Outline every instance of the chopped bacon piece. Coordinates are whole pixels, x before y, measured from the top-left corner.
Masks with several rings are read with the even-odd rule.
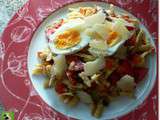
[[[77,85],[77,79],[76,81],[77,77],[77,73],[76,75],[75,71],[67,70],[66,73],[67,76],[72,85],[75,85],[73,86]]]
[[[67,63],[69,64],[73,61],[79,61],[80,59],[78,56],[74,55],[67,55],[66,58]]]
[[[69,66],[69,70],[76,71],[81,71],[85,68],[84,67],[83,61],[82,63],[79,59],[79,61],[72,61]]]

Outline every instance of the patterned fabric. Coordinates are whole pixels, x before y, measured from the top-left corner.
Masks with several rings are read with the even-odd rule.
[[[30,0],[23,8],[18,11],[12,20],[9,24],[0,40],[0,85],[0,99],[2,99],[6,110],[14,112],[17,120],[68,120],[72,119],[56,111],[50,107],[40,98],[38,94],[33,87],[29,77],[27,73],[27,53],[29,44],[33,33],[36,29],[39,24],[52,12],[62,5],[73,2],[81,0]],[[133,13],[136,17],[141,18],[142,23],[147,27],[154,38],[156,45],[158,45],[158,30],[157,26],[158,18],[158,0],[100,0],[112,3],[125,9]],[[158,86],[157,82],[150,95],[140,106],[130,113],[120,118],[116,118],[115,120],[157,120],[158,112],[158,91]],[[1,19],[4,19],[6,24],[6,21],[10,19],[7,17],[5,19],[4,15],[6,12],[6,16],[12,16],[11,15],[13,10],[18,7],[13,8],[9,10],[10,12],[5,11],[1,6],[0,11]],[[5,7],[10,4],[15,0],[5,0],[5,3],[0,2]],[[15,86],[18,86],[18,89],[15,89]],[[88,1],[84,0],[82,1]]]
[[[0,35],[1,35],[8,22],[18,9],[20,9],[21,6],[22,8],[22,5],[28,0],[0,0]],[[1,103],[0,101],[0,116],[1,114],[1,113],[3,110],[4,109],[2,104]]]
[[[0,34],[1,34],[8,22],[18,9],[20,9],[22,6],[27,0],[0,0]]]

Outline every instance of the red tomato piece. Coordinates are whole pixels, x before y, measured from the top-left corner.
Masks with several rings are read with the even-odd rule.
[[[134,34],[132,37],[125,42],[125,46],[134,46],[136,43],[136,36]]]
[[[111,69],[115,66],[114,65],[115,60],[111,58],[107,58],[106,61],[105,67],[108,69]]]
[[[132,54],[131,61],[133,65],[140,64],[142,61],[142,59],[140,55],[136,54],[134,54],[133,56]]]
[[[121,77],[120,76],[115,70],[108,78],[107,80],[111,83],[111,85],[115,86],[117,83],[117,81],[119,81]]]
[[[125,27],[129,30],[127,31],[131,31],[135,30],[135,27],[131,26],[127,26]]]
[[[55,29],[58,29],[64,22],[64,20],[62,18],[61,21],[59,23],[55,23],[54,26]]]
[[[140,67],[142,68],[138,67],[135,67],[134,70],[134,75],[136,84],[137,83],[143,80],[145,76],[148,72],[148,68],[144,68]]]
[[[66,85],[62,83],[57,83],[55,87],[56,92],[59,94],[65,93],[67,89],[66,90]]]
[[[126,60],[122,60],[119,66],[116,71],[117,71],[117,72],[121,77],[127,74],[132,76],[133,74],[133,70],[132,66],[129,61],[125,59]]]

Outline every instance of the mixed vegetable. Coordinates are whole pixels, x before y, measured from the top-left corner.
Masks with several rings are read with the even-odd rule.
[[[71,106],[77,105],[79,101],[91,105],[91,114],[96,117],[100,117],[102,114],[105,106],[109,105],[109,103],[119,96],[127,96],[134,99],[136,97],[134,93],[137,84],[144,79],[148,71],[146,63],[146,56],[155,51],[153,47],[147,38],[143,29],[141,29],[137,20],[133,18],[126,14],[117,14],[113,11],[112,7],[108,10],[103,9],[104,14],[105,13],[107,21],[111,21],[116,18],[120,18],[130,23],[134,23],[134,26],[126,26],[128,31],[134,31],[131,37],[120,47],[117,50],[113,55],[107,56],[102,56],[104,55],[97,56],[94,52],[90,52],[92,45],[90,44],[81,50],[75,53],[67,55],[59,54],[55,54],[48,48],[45,50],[37,53],[40,63],[33,72],[34,75],[40,75],[42,74],[46,76],[46,80],[44,82],[44,88],[51,88],[55,90],[57,94],[61,101]],[[58,22],[54,23],[53,25],[49,26],[46,32],[48,34],[53,33],[62,25],[69,19],[82,18],[95,14],[100,8],[98,7],[81,7],[76,9],[71,9],[66,20],[62,19]],[[110,36],[110,40],[114,39],[117,34],[113,32]],[[113,41],[108,41],[109,43]]]

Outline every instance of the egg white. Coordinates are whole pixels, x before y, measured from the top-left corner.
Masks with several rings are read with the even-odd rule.
[[[124,22],[119,19],[117,19],[112,22],[107,22],[107,21],[103,24],[96,24],[91,28],[89,29],[92,29],[92,32],[95,32],[99,34],[102,38],[102,40],[96,40],[96,39],[91,41],[89,45],[90,46],[89,51],[92,54],[96,56],[110,56],[114,54],[125,42],[127,40],[131,37],[132,33],[128,31],[126,27],[125,26]],[[110,30],[112,30],[118,33],[118,35],[119,35],[116,43],[114,44],[116,45],[111,46],[107,45],[107,42],[106,44],[105,40],[108,36],[108,34]]]
[[[46,37],[50,38],[49,39],[49,43],[48,44],[52,52],[56,54],[72,54],[79,51],[88,45],[88,44],[91,39],[88,35],[83,32],[84,28],[85,30],[84,21],[80,19],[73,19],[75,20],[71,20],[63,25],[52,34]],[[80,36],[80,43],[79,43],[76,45],[70,48],[64,49],[60,49],[56,48],[56,44],[55,46],[54,41],[56,37],[57,36],[65,31],[69,29],[70,29],[73,28],[77,30],[78,32],[79,30]]]

